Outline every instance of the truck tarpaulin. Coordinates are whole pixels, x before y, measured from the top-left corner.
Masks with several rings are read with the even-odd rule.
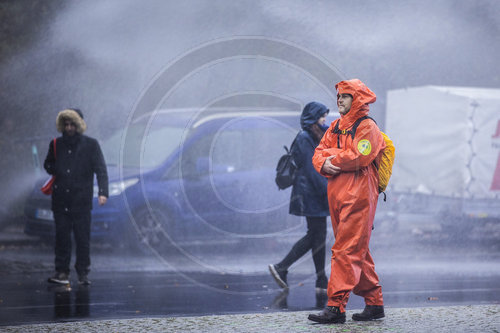
[[[428,86],[388,91],[387,101],[386,130],[396,145],[398,153],[391,180],[391,188],[395,191],[428,194],[457,198],[494,199],[500,198],[500,89]]]

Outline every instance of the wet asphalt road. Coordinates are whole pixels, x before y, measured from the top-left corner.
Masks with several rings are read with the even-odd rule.
[[[97,319],[136,318],[148,316],[173,316],[263,312],[293,310],[312,310],[322,308],[327,300],[324,296],[316,297],[313,282],[306,275],[294,274],[289,280],[291,288],[288,293],[280,291],[268,275],[187,273],[189,280],[175,272],[122,272],[93,273],[92,286],[84,287],[73,281],[71,286],[48,285],[45,280],[47,274],[39,273],[29,275],[21,274],[4,276],[1,283],[0,324],[4,325]],[[401,273],[393,274],[381,273],[385,302],[387,307],[407,307],[482,304],[500,303],[500,274],[474,274],[468,269],[465,274],[434,273],[428,274]],[[347,309],[359,309],[364,306],[362,298],[352,295]]]
[[[151,255],[125,254],[106,247],[93,246],[92,257],[91,287],[79,286],[73,271],[71,287],[47,284],[47,277],[52,274],[53,251],[51,246],[33,241],[21,245],[0,243],[0,326],[82,320],[202,315],[238,313],[262,313],[280,311],[315,311],[325,306],[325,295],[315,296],[313,265],[309,254],[291,268],[288,277],[290,292],[281,292],[267,271],[267,264],[277,262],[290,249],[290,244],[271,244],[276,247],[259,246],[263,251],[248,250],[244,253],[198,250],[192,252],[189,260],[176,255],[161,258]],[[385,238],[380,234],[373,239],[372,251],[383,289],[386,308],[483,304],[500,304],[500,254],[497,241],[466,243],[455,246],[431,239],[400,238],[398,243],[391,234]],[[363,299],[352,294],[347,310],[364,308]],[[5,236],[10,240],[14,235]]]

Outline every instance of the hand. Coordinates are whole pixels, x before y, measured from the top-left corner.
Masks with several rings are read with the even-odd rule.
[[[107,201],[107,197],[103,196],[99,196],[98,198],[98,202],[100,206],[104,205]]]
[[[322,167],[321,171],[325,173],[333,176],[339,174],[341,170],[340,167],[336,166],[331,163],[331,159],[335,157],[336,156],[329,156],[325,161]]]

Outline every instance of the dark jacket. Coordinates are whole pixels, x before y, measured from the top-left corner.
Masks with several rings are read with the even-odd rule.
[[[327,179],[316,172],[312,163],[312,159],[316,146],[320,143],[315,138],[311,131],[311,126],[317,122],[328,110],[322,103],[312,102],[305,106],[300,119],[302,130],[297,136],[292,148],[292,154],[298,167],[294,184],[292,190],[289,210],[290,214],[301,216],[311,216],[315,217],[324,216],[329,216],[329,209],[327,195]]]
[[[108,197],[108,177],[103,155],[97,140],[81,134],[76,134],[72,138],[64,135],[56,139],[56,159],[54,159],[53,146],[53,141],[50,142],[48,153],[44,163],[44,167],[48,173],[56,177],[53,187],[52,200],[52,210],[55,212],[70,213],[90,211],[92,208],[94,173],[97,177],[98,188],[98,195],[100,195]]]

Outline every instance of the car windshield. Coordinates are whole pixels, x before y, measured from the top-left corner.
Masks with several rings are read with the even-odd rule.
[[[102,144],[102,149],[107,165],[119,165],[120,153],[124,158],[123,163],[123,167],[142,168],[153,168],[160,164],[179,146],[184,130],[183,128],[168,126],[153,126],[145,132],[143,125],[130,125],[126,133],[128,145],[123,147],[123,135],[126,131],[118,131]],[[134,158],[132,154],[123,154],[124,150],[141,151],[140,159]]]

